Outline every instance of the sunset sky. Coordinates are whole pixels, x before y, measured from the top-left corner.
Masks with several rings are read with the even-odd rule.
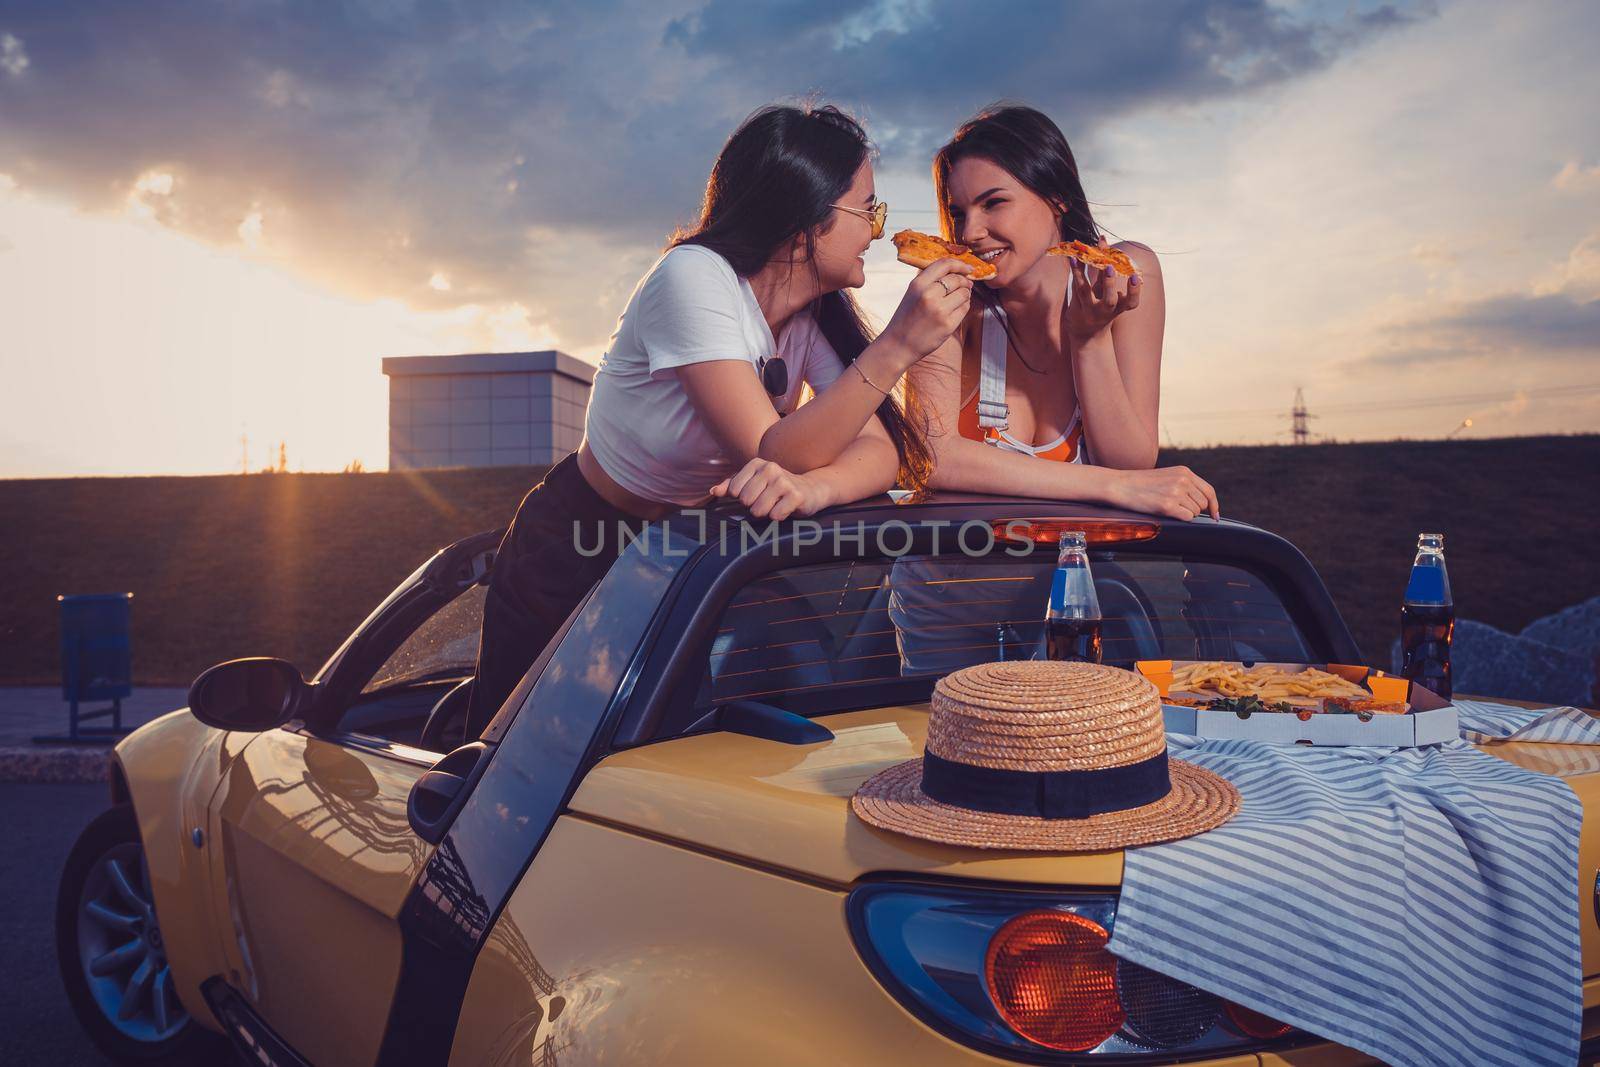
[[[113,3],[6,0],[0,21],[0,477],[237,471],[246,434],[254,468],[284,439],[292,469],[386,466],[386,355],[555,348],[597,361],[628,294],[671,230],[694,215],[710,164],[726,135],[757,105],[813,93],[863,116],[880,150],[876,183],[894,228],[935,228],[928,158],[961,120],[996,98],[1024,100],[1052,114],[1071,140],[1101,223],[1159,252],[1170,297],[1161,408],[1165,444],[1282,441],[1294,388],[1303,386],[1318,431],[1340,439],[1444,436],[1471,417],[1466,436],[1600,431],[1600,3],[1223,1],[1024,3],[637,0],[585,3]],[[885,322],[911,275],[884,240],[870,253],[865,303]]]

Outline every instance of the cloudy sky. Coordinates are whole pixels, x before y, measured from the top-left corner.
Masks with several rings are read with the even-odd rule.
[[[879,146],[878,193],[892,204],[890,227],[934,228],[928,157],[961,119],[999,97],[1027,101],[1051,113],[1072,141],[1101,224],[1160,252],[1170,295],[1161,423],[1168,443],[1281,441],[1295,387],[1303,387],[1318,431],[1339,439],[1447,435],[1470,416],[1469,436],[1600,430],[1600,64],[1600,7],[1585,0],[1546,3],[1199,0],[980,4],[934,0],[620,0],[582,3],[76,2],[6,0],[0,21],[0,476],[106,473],[204,473],[238,469],[245,434],[256,467],[279,439],[297,469],[386,464],[384,355],[556,347],[596,361],[631,288],[676,225],[693,217],[713,155],[744,114],[768,101],[816,94],[862,115]],[[883,241],[872,253],[865,302],[885,322],[910,276]]]

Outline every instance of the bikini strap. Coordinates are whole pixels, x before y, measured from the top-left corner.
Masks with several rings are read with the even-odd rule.
[[[1008,429],[1009,409],[1005,399],[1005,377],[1007,346],[1007,337],[999,308],[985,306],[983,310],[981,340],[979,397],[977,407],[980,428],[1003,430]]]

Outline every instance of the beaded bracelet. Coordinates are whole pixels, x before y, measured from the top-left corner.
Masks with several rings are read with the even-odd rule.
[[[870,379],[860,367],[858,363],[853,361],[850,365],[860,376],[864,382],[887,398],[891,393],[879,386]]]

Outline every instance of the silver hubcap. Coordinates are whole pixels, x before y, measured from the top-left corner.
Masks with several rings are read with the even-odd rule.
[[[118,845],[100,857],[85,883],[78,908],[78,950],[85,979],[98,1006],[115,1028],[125,1036],[143,1042],[160,1042],[177,1034],[190,1019],[177,998],[155,914],[142,848],[132,842]]]

